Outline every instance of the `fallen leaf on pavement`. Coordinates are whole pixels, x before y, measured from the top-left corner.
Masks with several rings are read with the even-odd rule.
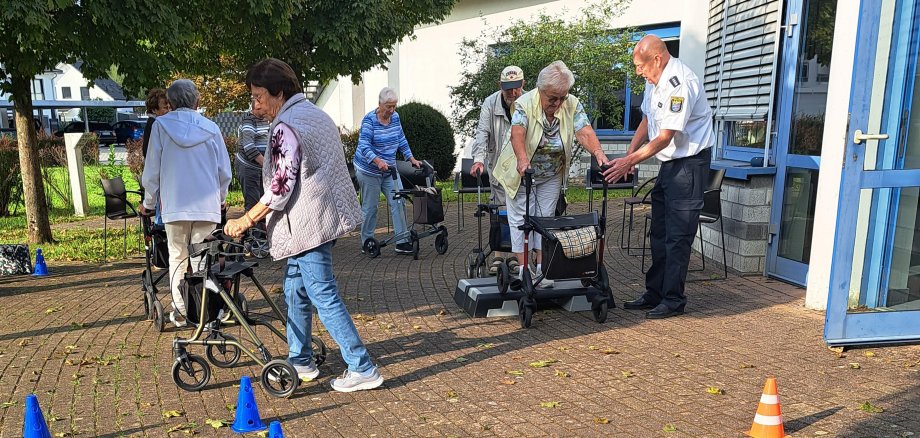
[[[677,430],[677,429],[674,425],[668,424],[663,427],[663,431],[666,432],[676,432]]]
[[[622,373],[623,377],[628,378],[634,376],[634,373],[630,371],[621,371],[621,375]]]
[[[548,402],[542,402],[541,401],[540,406],[544,408],[555,408],[561,405],[559,404],[561,403],[554,401],[550,401]]]
[[[458,394],[456,392],[451,390],[447,392],[447,397],[450,398],[457,398],[458,396]]]
[[[558,362],[558,360],[553,359],[549,359],[547,360],[543,360],[532,362],[529,365],[530,367],[535,368],[541,368],[549,366],[551,364]]]
[[[877,355],[874,352],[870,351],[866,351],[865,354],[866,357],[874,357]]]
[[[184,413],[183,411],[171,410],[167,411],[162,411],[162,416],[164,420],[175,417],[179,417],[183,415]]]
[[[513,385],[517,383],[515,380],[507,379],[505,379],[500,382],[500,383],[504,385]]]
[[[16,401],[9,401],[7,402],[0,403],[0,408],[8,408],[17,404],[19,403]]]
[[[725,391],[720,388],[711,386],[707,388],[707,392],[710,394],[717,395],[724,395]]]
[[[859,409],[862,411],[869,413],[880,413],[884,411],[884,409],[878,406],[872,405],[868,400],[861,405]]]
[[[560,370],[556,370],[555,372],[555,376],[565,378],[570,377],[569,373]]]
[[[510,371],[506,371],[506,374],[517,376],[523,376],[525,373],[523,371],[517,370],[508,370]]]
[[[851,369],[860,369],[861,367],[862,366],[858,363],[856,362],[852,362],[848,364]]]
[[[609,419],[605,417],[595,417],[594,419],[594,423],[597,424],[609,424]]]
[[[55,313],[60,311],[63,310],[63,306],[55,306],[57,307],[52,307],[45,310],[45,313],[48,314]]]
[[[456,362],[461,363],[468,361],[468,359],[467,358],[463,356],[460,356],[455,359]]]
[[[233,423],[232,422],[228,420],[218,419],[207,419],[206,418],[205,423],[211,426],[216,429],[217,429],[228,426]]]

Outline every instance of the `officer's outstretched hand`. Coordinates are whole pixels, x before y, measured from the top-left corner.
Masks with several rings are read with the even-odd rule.
[[[623,157],[612,160],[608,162],[609,167],[603,172],[604,178],[608,183],[614,183],[619,180],[632,171],[633,167],[627,158]]]

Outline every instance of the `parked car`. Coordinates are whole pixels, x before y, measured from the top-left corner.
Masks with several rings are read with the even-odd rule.
[[[89,131],[96,134],[100,145],[108,145],[116,143],[116,135],[111,124],[104,122],[90,122],[89,124]],[[85,122],[81,121],[73,121],[68,123],[61,129],[60,129],[53,134],[58,137],[63,137],[64,133],[74,133],[85,132]]]
[[[129,140],[141,140],[147,121],[145,120],[126,120],[115,123],[113,126],[116,138],[116,143],[120,144],[124,144]]]
[[[11,136],[15,138],[16,136],[16,129],[14,120],[9,120],[9,128],[0,128],[0,135],[7,135]],[[33,124],[36,133],[42,133],[42,127],[41,122],[37,119],[33,117]]]

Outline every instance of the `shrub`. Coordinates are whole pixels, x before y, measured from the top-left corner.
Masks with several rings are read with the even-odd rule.
[[[141,176],[143,172],[144,159],[143,154],[143,140],[135,140],[131,139],[126,142],[125,146],[127,153],[127,163],[130,172],[140,186],[141,183]]]
[[[456,161],[454,132],[448,119],[436,109],[428,105],[415,102],[410,102],[397,108],[405,135],[415,158],[421,160],[428,160],[434,167],[439,178],[443,180],[451,177]]]
[[[343,144],[346,163],[350,163],[352,162],[357,148],[360,130],[350,131],[344,128],[340,129],[342,145]]]
[[[11,212],[11,207],[19,203],[19,193],[21,185],[21,176],[17,141],[15,137],[6,135],[0,135],[0,169],[9,169],[9,173],[0,174],[0,217],[10,216]]]
[[[235,157],[238,150],[239,144],[238,137],[234,136],[224,136],[224,141],[230,158],[231,174],[232,176],[229,190],[240,190],[241,186],[236,176],[236,165],[237,165]]]

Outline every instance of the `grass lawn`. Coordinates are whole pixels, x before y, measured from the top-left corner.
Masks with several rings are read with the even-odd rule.
[[[103,166],[86,166],[84,170],[90,214],[86,217],[73,216],[72,204],[64,196],[70,194],[69,178],[66,167],[48,168],[51,185],[46,191],[53,207],[49,213],[49,219],[52,224],[83,221],[101,217],[105,210],[105,201],[98,173]],[[40,246],[47,261],[74,261],[101,262],[103,258],[104,241],[102,229],[73,227],[67,230],[53,228],[53,244],[31,245],[30,251]],[[0,243],[27,243],[26,220],[23,206],[19,204],[16,215],[9,217],[0,217]],[[123,223],[119,221],[109,221],[107,260],[116,260],[123,258]],[[142,254],[140,231],[137,219],[128,219],[128,256]],[[140,187],[126,166],[119,166],[127,191],[137,191]],[[229,192],[228,199],[229,205],[242,205],[242,194],[238,190]],[[129,193],[128,198],[135,206],[141,202],[138,195]]]

